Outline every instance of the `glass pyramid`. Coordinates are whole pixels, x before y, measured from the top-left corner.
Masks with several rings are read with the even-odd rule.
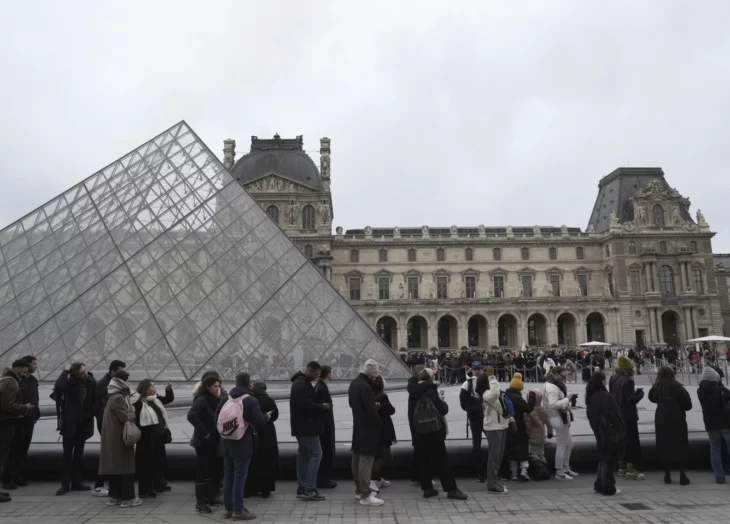
[[[224,379],[232,379],[239,370],[247,370],[257,379],[286,380],[311,359],[332,366],[337,378],[353,378],[366,358],[376,358],[385,377],[408,377],[407,368],[245,191],[236,183],[209,149],[183,121],[0,232],[0,364],[7,366],[14,360],[30,353],[38,358],[40,379],[53,380],[69,363],[80,361],[99,376],[115,358],[125,361],[134,379],[151,378],[193,380],[209,369],[217,370]]]

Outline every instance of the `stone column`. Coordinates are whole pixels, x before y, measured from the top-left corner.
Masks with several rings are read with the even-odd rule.
[[[408,349],[407,332],[407,327],[405,319],[404,321],[398,323],[397,332],[397,348],[394,349],[397,351],[402,347]]]
[[[654,322],[651,308],[647,308],[645,318],[648,318],[647,325],[648,329],[646,335],[646,342],[648,345],[651,344],[656,343],[656,339],[654,335],[655,329],[653,323]]]
[[[657,333],[657,339],[660,344],[665,343],[661,321],[659,313],[659,308],[653,308],[655,321],[655,325]]]
[[[651,263],[649,262],[645,262],[644,265],[645,274],[646,286],[646,292],[650,292],[653,291],[651,281]]]
[[[526,313],[520,312],[518,316],[519,325],[517,331],[517,348],[521,347],[523,341],[529,345],[529,337],[527,323],[527,318]]]
[[[548,322],[546,326],[547,336],[547,342],[548,346],[552,346],[554,344],[558,344],[558,339],[557,320],[551,318]]]
[[[491,348],[491,346],[495,345],[499,345],[498,334],[498,317],[494,315],[486,315],[487,321],[487,348]]]
[[[427,330],[428,334],[427,341],[427,345],[426,349],[429,350],[433,347],[438,348],[438,342],[437,321],[435,320],[429,320],[429,326]]]
[[[679,292],[675,294],[679,295],[684,292],[687,288],[686,284],[685,265],[684,261],[679,263],[680,281],[680,287],[681,285]]]
[[[461,349],[462,347],[467,346],[468,348],[468,323],[466,319],[468,317],[465,315],[459,315],[459,325],[457,329],[457,349]]]
[[[586,328],[586,317],[584,313],[580,312],[577,315],[576,335],[576,340],[575,345],[577,346],[587,341],[586,339],[587,335]]]

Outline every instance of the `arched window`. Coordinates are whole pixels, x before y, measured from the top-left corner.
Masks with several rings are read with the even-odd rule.
[[[350,252],[350,262],[353,263],[359,263],[359,251],[356,249],[352,249]]]
[[[636,254],[636,244],[634,241],[630,241],[628,244],[628,250],[629,254]]]
[[[524,262],[524,260],[529,260],[530,255],[529,250],[529,248],[525,247],[524,246],[521,250],[521,258]]]
[[[379,262],[383,263],[388,261],[388,252],[386,249],[382,249],[380,250],[379,251]]]
[[[550,247],[549,250],[549,259],[552,260],[557,260],[557,249],[554,247]]]
[[[279,224],[279,210],[277,206],[273,205],[269,205],[266,209],[267,214],[270,216],[275,223]]]
[[[473,259],[473,250],[470,248],[466,248],[465,251],[465,260],[468,261],[472,261]]]
[[[408,252],[408,261],[411,262],[415,262],[416,260],[416,250],[414,249],[409,249]]]
[[[662,295],[666,297],[675,295],[674,287],[673,272],[669,266],[664,265],[659,268],[659,281],[660,291]]]
[[[307,230],[312,230],[316,228],[315,221],[315,211],[314,207],[310,205],[306,205],[302,210],[302,229]]]
[[[496,261],[500,261],[501,259],[501,248],[494,248],[493,251],[493,260]]]
[[[667,254],[667,243],[664,241],[660,241],[659,246],[659,250],[660,254]]]
[[[442,248],[438,248],[436,253],[437,255],[437,261],[442,262],[445,260],[445,250]]]
[[[690,241],[689,247],[691,252],[696,253],[698,252],[698,245],[696,241]]]
[[[652,215],[654,226],[659,227],[664,227],[665,223],[664,218],[664,211],[661,205],[657,204],[652,207]]]
[[[584,258],[584,249],[581,247],[576,247],[576,259],[579,260],[583,260]]]
[[[304,253],[307,258],[312,258],[313,256],[313,246],[308,244],[304,246]]]

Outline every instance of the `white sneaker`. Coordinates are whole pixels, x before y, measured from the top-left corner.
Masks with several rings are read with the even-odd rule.
[[[378,484],[374,481],[371,480],[369,487],[370,487],[371,492],[378,493],[379,493],[379,488]]]
[[[109,493],[107,489],[103,488],[95,488],[91,491],[91,495],[94,497],[108,497]]]
[[[361,496],[359,494],[355,494],[354,496],[356,501],[357,499],[358,501],[361,500]]]
[[[391,484],[391,482],[381,478],[377,483],[378,486],[382,488],[386,488],[390,486]]]
[[[562,476],[557,474],[555,475],[555,479],[558,480],[573,480],[573,478],[570,474],[566,473],[565,472]]]
[[[130,508],[137,507],[143,505],[143,501],[138,498],[137,498],[129,500],[125,501],[123,501],[120,505],[121,508]]]
[[[578,477],[580,475],[571,469],[570,468],[566,468],[565,467],[564,472],[574,478]]]
[[[377,498],[375,494],[371,493],[368,497],[364,497],[360,499],[360,504],[364,506],[380,506],[384,504],[384,500]]]

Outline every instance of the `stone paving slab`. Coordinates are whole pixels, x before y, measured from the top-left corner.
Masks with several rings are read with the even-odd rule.
[[[471,479],[459,479],[460,488],[471,497],[465,502],[451,501],[442,494],[437,498],[423,499],[420,490],[404,481],[397,481],[381,492],[386,504],[378,508],[362,507],[354,499],[352,481],[342,481],[336,490],[326,492],[327,499],[319,503],[298,501],[295,496],[296,483],[279,481],[276,493],[269,499],[249,499],[245,504],[259,516],[254,522],[265,524],[315,523],[320,524],[359,524],[372,523],[395,524],[468,524],[563,523],[588,524],[646,522],[661,524],[686,523],[699,524],[728,522],[730,513],[730,485],[716,485],[709,472],[691,472],[692,486],[664,485],[661,473],[650,473],[644,482],[619,480],[623,495],[607,497],[593,494],[591,475],[584,475],[571,482],[507,483],[510,491],[507,495],[488,494],[484,486]],[[0,505],[0,524],[57,523],[197,524],[221,521],[223,508],[219,508],[209,517],[195,514],[192,483],[172,483],[173,490],[137,508],[127,509],[105,507],[105,499],[93,498],[87,493],[71,493],[62,497],[53,496],[57,485],[44,482],[13,492],[13,501]],[[632,510],[621,504],[644,504],[646,509]]]

